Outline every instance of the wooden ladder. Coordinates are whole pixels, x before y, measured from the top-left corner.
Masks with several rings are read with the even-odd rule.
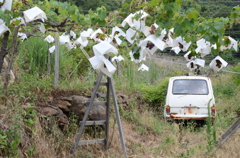
[[[126,148],[124,140],[124,135],[122,130],[122,126],[120,118],[119,109],[117,103],[115,91],[113,84],[113,81],[111,77],[107,77],[107,82],[101,82],[103,75],[104,74],[100,71],[97,81],[93,84],[95,85],[90,99],[89,104],[86,110],[82,121],[80,121],[80,127],[75,140],[72,152],[70,153],[74,154],[78,145],[87,145],[91,144],[104,143],[105,145],[106,150],[107,150],[109,146],[108,142],[109,138],[109,127],[110,107],[110,95],[112,98],[114,103],[114,107],[116,115],[120,137],[123,152],[125,157],[127,158]],[[82,135],[84,127],[90,125],[92,126],[97,125],[104,125],[105,127],[105,138],[101,139],[90,140],[86,140],[80,141],[80,139]],[[91,121],[87,121],[88,116],[93,105],[106,105],[106,120]],[[106,86],[107,90],[106,101],[96,102],[93,101],[96,96],[99,86]]]

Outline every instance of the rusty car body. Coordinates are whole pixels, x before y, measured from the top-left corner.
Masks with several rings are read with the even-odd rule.
[[[171,120],[169,121],[178,120],[205,120],[210,117],[212,121],[213,119],[214,121],[216,114],[216,109],[214,96],[211,81],[209,77],[199,76],[174,76],[176,77],[171,77],[169,80],[167,93],[166,98],[166,103],[164,109],[164,116],[166,120]]]

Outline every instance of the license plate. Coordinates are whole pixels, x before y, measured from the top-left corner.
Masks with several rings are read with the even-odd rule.
[[[193,114],[192,115],[197,113],[197,108],[195,107],[184,107],[184,114],[191,114],[189,115]]]

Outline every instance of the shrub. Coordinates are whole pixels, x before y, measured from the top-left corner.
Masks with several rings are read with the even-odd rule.
[[[168,83],[169,78],[165,78],[158,84],[153,86],[149,86],[145,85],[139,86],[139,90],[141,95],[142,95],[143,100],[148,103],[152,106],[157,108],[165,104],[165,98],[167,93]]]
[[[239,63],[234,67],[230,69],[233,71],[238,73],[232,75],[232,79],[235,84],[240,85],[240,63]]]

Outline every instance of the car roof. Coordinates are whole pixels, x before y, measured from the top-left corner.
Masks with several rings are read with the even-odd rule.
[[[180,79],[203,79],[207,80],[211,78],[204,76],[175,76],[170,78],[171,80]]]

